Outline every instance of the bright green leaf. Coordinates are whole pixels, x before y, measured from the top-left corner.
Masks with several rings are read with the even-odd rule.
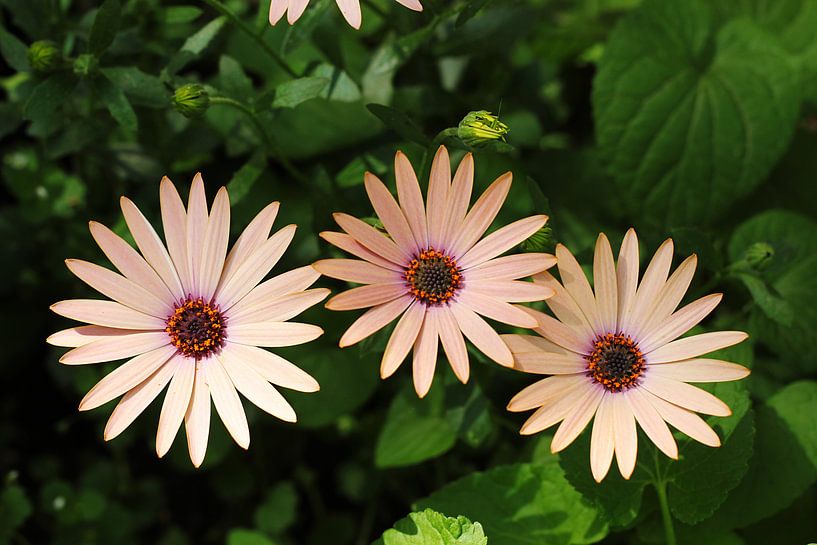
[[[308,100],[318,97],[329,83],[328,79],[321,77],[305,77],[282,83],[276,88],[275,97],[272,103],[272,108],[292,108]]]
[[[170,6],[164,10],[164,21],[168,24],[181,24],[191,22],[198,18],[202,13],[202,9],[192,6]]]
[[[407,517],[395,523],[394,528],[387,530],[374,545],[488,545],[488,540],[479,522],[473,523],[464,516],[448,517],[431,509],[427,509],[421,512],[412,513]]]
[[[234,529],[229,532],[227,538],[226,545],[275,545],[275,543],[262,533],[254,531],[242,529]]]
[[[168,74],[173,75],[202,53],[206,49],[219,33],[227,21],[226,17],[218,17],[207,24],[186,40],[180,49],[171,59],[166,69]]]

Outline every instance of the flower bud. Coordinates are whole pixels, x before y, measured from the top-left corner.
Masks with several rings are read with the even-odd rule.
[[[194,118],[201,117],[208,109],[210,102],[209,95],[203,86],[195,83],[183,85],[176,90],[172,99],[173,106],[181,114],[188,118]]]
[[[28,50],[28,59],[33,71],[41,73],[49,73],[59,68],[62,62],[62,56],[61,52],[55,43],[49,40],[41,40],[31,44]]]
[[[98,64],[97,58],[91,54],[80,54],[75,60],[73,64],[73,70],[76,75],[83,77],[87,76],[96,71]]]
[[[552,227],[544,226],[519,245],[521,249],[526,252],[548,252],[553,251],[555,244],[553,237]]]
[[[499,118],[490,112],[482,110],[469,112],[462,120],[459,124],[457,130],[457,136],[466,144],[475,148],[483,146],[493,140],[500,140],[504,142],[509,129],[507,125],[499,120]]]
[[[752,268],[756,270],[763,270],[771,263],[774,257],[775,253],[774,247],[770,244],[765,242],[756,242],[747,249],[744,256],[745,262]]]

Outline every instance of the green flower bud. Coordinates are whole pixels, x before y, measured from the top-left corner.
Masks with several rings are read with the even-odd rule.
[[[457,136],[466,144],[475,148],[483,146],[493,140],[500,140],[505,143],[505,136],[509,130],[508,126],[504,123],[500,121],[498,117],[487,111],[470,111],[462,120],[459,124],[457,130]]]
[[[551,227],[547,226],[544,226],[520,244],[521,249],[526,252],[548,252],[553,251],[555,244]]]
[[[62,53],[54,42],[47,40],[41,40],[31,44],[28,50],[28,59],[33,71],[41,73],[49,73],[59,68],[62,63]]]
[[[765,242],[756,242],[747,249],[744,256],[745,262],[752,268],[756,270],[763,270],[771,263],[774,257],[775,253],[774,247],[770,244]]]
[[[93,54],[80,54],[75,60],[73,64],[73,70],[76,75],[83,77],[85,77],[95,72],[98,66],[98,60]]]
[[[172,99],[173,106],[177,111],[186,117],[191,118],[201,117],[208,109],[210,102],[209,96],[203,85],[192,83],[183,85],[176,90]]]

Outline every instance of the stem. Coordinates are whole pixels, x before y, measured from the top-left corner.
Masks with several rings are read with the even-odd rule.
[[[210,104],[230,106],[243,112],[250,120],[261,137],[268,151],[284,168],[289,174],[302,183],[309,184],[308,178],[302,174],[280,150],[270,138],[259,118],[254,110],[247,105],[234,99],[226,97],[210,97]]]
[[[677,545],[672,516],[669,508],[668,499],[667,501],[666,481],[661,478],[655,484],[660,506],[665,533],[666,545]]]
[[[232,21],[238,28],[246,34],[262,48],[277,64],[291,76],[296,78],[300,76],[286,61],[282,56],[264,41],[260,35],[256,33],[253,29],[238,17],[232,10],[219,0],[205,0],[203,1],[212,7]]]

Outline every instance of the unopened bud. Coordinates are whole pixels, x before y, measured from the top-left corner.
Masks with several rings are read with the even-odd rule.
[[[80,54],[75,60],[73,64],[73,70],[76,75],[83,77],[87,76],[92,73],[95,72],[98,66],[98,60],[93,54]]]
[[[509,130],[508,126],[504,123],[500,121],[498,117],[487,111],[473,111],[468,113],[459,124],[457,130],[457,136],[467,145],[477,148],[495,140],[505,141],[505,136]]]
[[[184,116],[190,118],[194,118],[201,117],[208,109],[210,102],[209,95],[203,86],[199,84],[191,83],[179,87],[175,92],[172,101],[174,108]]]
[[[41,73],[49,73],[59,68],[62,63],[62,56],[61,52],[55,43],[49,40],[41,40],[31,44],[28,50],[28,59],[33,71]]]
[[[765,242],[756,242],[747,249],[744,256],[746,263],[752,268],[756,270],[763,270],[770,264],[774,257],[775,253],[774,247],[770,244]]]

